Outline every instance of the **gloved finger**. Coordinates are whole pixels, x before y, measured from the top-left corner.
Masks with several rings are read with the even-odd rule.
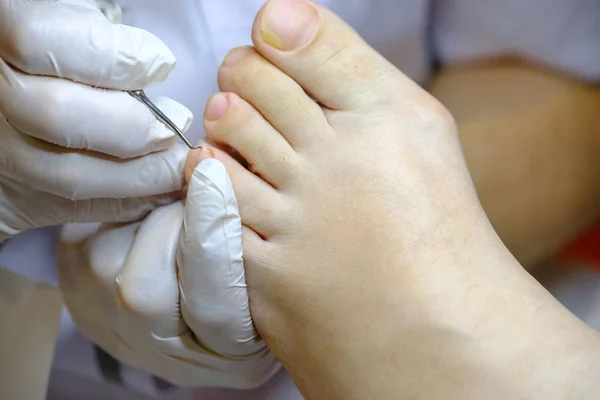
[[[29,74],[52,76],[64,78],[102,88],[124,90],[135,90],[155,85],[165,80],[175,64],[175,57],[165,44],[149,32],[137,28],[111,24],[91,2],[74,0],[62,1],[0,0],[0,57],[18,69]]]
[[[98,306],[98,285],[91,273],[86,251],[84,250],[87,240],[97,232],[99,224],[87,224],[85,225],[70,225],[63,228],[59,239],[58,258],[58,283],[65,303],[74,322],[81,328],[86,328],[84,334],[96,340],[101,340],[105,335],[101,334],[106,331],[105,322],[101,316],[103,311]]]
[[[0,117],[0,131],[9,132],[4,135],[0,149],[0,171],[38,190],[73,200],[81,200],[93,198],[119,198],[142,197],[179,191],[182,187],[184,163],[188,148],[177,141],[168,149],[137,158],[122,160],[96,153],[80,150],[69,150],[22,135],[16,132]]]
[[[183,204],[179,202],[158,209],[151,213],[141,224],[131,247],[121,274],[118,279],[118,294],[123,306],[134,316],[136,324],[155,336],[166,338],[177,336],[186,331],[187,327],[180,315],[179,300],[179,290],[175,260],[175,254],[183,217]]]
[[[215,159],[209,158],[199,163],[190,179],[185,209],[185,217],[177,254],[177,261],[181,290],[182,313],[186,322],[203,345],[209,349],[220,354],[238,356],[252,354],[264,348],[264,344],[257,336],[250,314],[242,255],[241,230],[241,221],[231,181],[223,164]]]
[[[115,279],[122,266],[122,260],[126,255],[131,244],[133,233],[138,224],[134,224],[118,227],[95,224],[71,224],[63,227],[59,240],[58,258],[59,280],[59,287],[69,313],[78,330],[94,343],[108,351],[123,363],[133,364],[136,358],[130,347],[123,344],[123,337],[114,334],[113,328],[117,322],[118,303],[115,294],[116,283]],[[112,288],[109,286],[112,279]]]
[[[85,245],[85,253],[91,274],[95,281],[112,301],[116,301],[118,287],[117,280],[121,273],[126,262],[140,226],[141,222],[135,222],[128,224],[104,224],[99,227],[93,236],[88,239]]]
[[[107,326],[112,330],[121,330],[118,335],[109,334],[109,336],[118,336],[121,340],[125,340],[126,332],[123,325],[124,316],[119,314],[123,311],[119,304],[118,287],[118,279],[123,269],[141,223],[138,222],[124,225],[103,224],[98,227],[96,232],[90,236],[79,251],[84,254],[86,263],[79,268],[87,270],[94,288],[93,299],[93,304],[98,313],[96,317],[102,325]],[[120,341],[114,341],[110,348],[117,350],[118,354],[128,346],[122,346]],[[64,233],[61,242],[65,242]],[[70,287],[73,287],[82,283],[76,283]],[[96,324],[88,321],[87,325]],[[63,231],[68,230],[64,227]]]
[[[131,158],[168,148],[176,138],[174,132],[155,117],[146,106],[123,91],[108,91],[62,79],[28,75],[15,70],[0,59],[0,109],[3,115],[17,131],[47,142],[74,149],[86,149],[120,158]],[[164,98],[155,99],[158,106],[185,131],[192,123],[192,113],[186,108],[175,101]]]
[[[40,192],[19,182],[3,177],[0,189],[0,220],[6,226],[13,229],[6,234],[12,235],[31,228],[58,225],[75,222],[94,222],[117,223],[135,221],[145,216],[156,208],[171,203],[176,200],[180,193],[170,193],[156,196],[116,199],[97,198],[77,201],[73,201],[47,193]],[[38,205],[44,203],[44,208]]]

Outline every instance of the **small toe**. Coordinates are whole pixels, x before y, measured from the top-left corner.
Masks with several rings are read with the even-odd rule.
[[[220,149],[214,148],[214,158],[222,162],[226,168],[229,174],[238,204],[239,210],[243,225],[251,229],[263,238],[266,239],[270,238],[274,233],[278,232],[281,220],[280,216],[284,215],[288,212],[288,207],[283,197],[271,186],[262,179],[246,169],[236,160],[231,155]]]
[[[251,170],[274,187],[280,187],[292,179],[292,171],[294,170],[297,157],[295,151],[279,132],[272,127],[259,112],[248,103],[235,94],[231,93],[219,93],[210,100],[207,106],[204,122],[207,135],[214,143],[229,146],[237,151],[248,163]]]
[[[310,98],[298,83],[268,61],[252,48],[235,48],[225,59],[219,71],[219,84],[222,91],[234,92],[250,104],[295,148],[307,147],[319,140],[325,135],[332,135],[333,131],[329,125],[321,107],[314,100]]]

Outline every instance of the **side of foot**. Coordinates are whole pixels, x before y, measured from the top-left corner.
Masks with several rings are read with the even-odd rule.
[[[572,318],[522,270],[500,241],[481,208],[465,164],[451,115],[435,100],[386,61],[331,12],[306,0],[271,0],[259,13],[252,34],[254,46],[235,49],[228,55],[219,71],[220,92],[208,103],[204,120],[206,134],[218,147],[235,149],[249,165],[248,170],[225,152],[215,149],[215,157],[222,161],[230,173],[244,225],[244,252],[253,318],[262,336],[288,369],[303,392],[316,398],[443,398],[451,393],[463,398],[507,398],[525,389],[522,377],[533,372],[524,368],[518,375],[508,366],[529,355],[523,347],[534,346],[545,330],[560,331],[565,343],[590,336],[580,325],[570,333],[564,330]],[[423,379],[439,382],[435,388],[423,388]],[[348,394],[344,388],[358,386],[362,389]]]

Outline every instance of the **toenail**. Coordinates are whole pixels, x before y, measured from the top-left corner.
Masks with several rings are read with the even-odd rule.
[[[225,113],[229,107],[229,101],[227,95],[224,93],[219,93],[214,96],[210,99],[206,108],[205,116],[205,120],[210,121],[216,121],[220,119]]]
[[[244,47],[239,47],[234,49],[228,53],[224,60],[222,64],[223,67],[231,67],[235,65],[245,57],[250,51],[251,47],[246,46]]]
[[[184,176],[186,184],[189,184],[192,175],[194,170],[201,161],[208,158],[213,158],[214,154],[212,150],[208,147],[202,147],[202,146],[198,148],[189,152],[186,161]]]
[[[316,9],[305,0],[271,0],[265,8],[262,16],[261,27],[261,31],[263,39],[267,44],[280,50],[287,51],[293,50],[301,47],[308,43],[314,34],[318,24],[318,15]]]

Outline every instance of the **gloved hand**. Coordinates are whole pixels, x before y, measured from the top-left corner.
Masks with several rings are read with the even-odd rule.
[[[154,210],[143,222],[126,225],[67,225],[63,230],[59,255],[59,284],[72,319],[81,332],[121,362],[137,367],[180,386],[247,388],[257,387],[266,381],[279,369],[279,365],[255,331],[250,316],[242,257],[241,223],[232,186],[224,166],[214,158],[199,163],[191,178],[185,203],[179,202]]]
[[[59,224],[71,221],[116,222],[136,220],[158,205],[173,201],[169,194],[181,189],[183,165],[187,149],[178,143],[172,132],[154,118],[147,108],[122,90],[142,89],[162,82],[174,67],[175,58],[168,48],[154,36],[142,30],[110,23],[91,0],[0,0],[0,241],[29,228]],[[157,103],[185,130],[191,122],[192,114],[186,108],[171,100],[157,98]]]

